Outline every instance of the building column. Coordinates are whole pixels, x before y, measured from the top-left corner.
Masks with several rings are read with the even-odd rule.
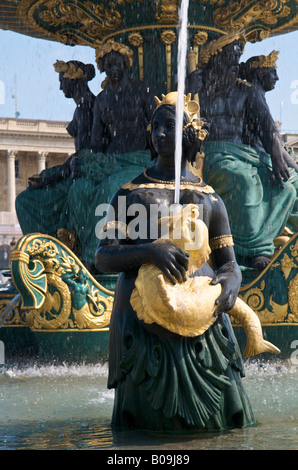
[[[15,156],[16,152],[14,151],[7,151],[7,211],[10,212],[15,212],[16,187],[15,180]]]
[[[47,152],[38,152],[38,174],[40,174],[44,169],[45,171],[46,165],[46,158],[48,154]]]

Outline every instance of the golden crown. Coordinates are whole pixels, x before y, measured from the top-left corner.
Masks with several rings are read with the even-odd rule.
[[[123,44],[116,42],[115,41],[111,39],[100,45],[96,47],[95,53],[96,55],[96,61],[98,65],[99,69],[101,73],[104,71],[102,66],[98,63],[98,60],[103,58],[106,55],[113,51],[116,52],[120,53],[121,55],[125,55],[128,59],[129,63],[129,67],[131,67],[133,63],[133,51],[127,46]]]
[[[199,68],[203,64],[207,64],[211,57],[221,52],[224,47],[234,42],[234,41],[241,40],[243,43],[243,50],[246,40],[244,33],[240,31],[236,32],[233,32],[222,35],[220,38],[213,40],[204,48],[200,54],[200,60],[198,66]]]
[[[191,100],[191,95],[189,92],[188,96],[184,95],[184,111],[189,118],[189,122],[184,128],[191,126],[197,131],[198,140],[203,140],[207,137],[207,132],[202,129],[203,123],[199,118],[200,107],[198,102],[194,100]],[[157,107],[156,105],[155,112],[161,105],[169,105],[176,106],[178,98],[178,91],[168,93],[167,95],[161,94],[161,100],[155,96],[155,100]],[[151,127],[150,123],[147,129],[151,131]]]
[[[252,62],[251,67],[254,68],[269,68],[274,67],[276,66],[277,58],[278,60],[279,51],[277,51],[273,50],[268,56],[262,55],[259,56],[256,60]]]
[[[59,60],[57,60],[55,64],[53,64],[54,68],[57,73],[63,73],[63,78],[75,79],[86,78],[86,76],[83,71],[80,67],[76,67],[74,63],[71,62],[67,63],[63,61]]]

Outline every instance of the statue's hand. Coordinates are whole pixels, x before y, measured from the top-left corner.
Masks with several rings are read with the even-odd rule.
[[[283,189],[284,187],[284,181],[286,181],[289,179],[290,175],[288,167],[285,162],[283,158],[279,159],[272,159],[272,163],[273,171],[271,180],[274,187],[276,183],[279,184]]]
[[[179,283],[186,281],[186,272],[188,268],[189,254],[183,250],[169,242],[164,242],[160,243],[156,243],[148,244],[149,252],[149,256],[152,263],[162,271],[164,275],[168,278],[173,285],[177,284],[176,283],[176,279]]]
[[[214,278],[212,279],[211,284],[214,285],[220,283],[222,288],[222,292],[215,302],[218,306],[215,311],[213,315],[217,316],[222,313],[227,312],[232,309],[236,301],[238,294],[241,280],[239,274],[235,268],[235,263],[228,263],[220,268]]]
[[[28,183],[29,187],[36,189],[40,189],[44,187],[46,185],[45,181],[41,176],[37,175],[33,175],[33,176],[28,178]]]
[[[71,156],[69,160],[70,172],[72,178],[76,179],[82,176],[81,173],[80,166],[78,161],[77,154],[75,154]]]

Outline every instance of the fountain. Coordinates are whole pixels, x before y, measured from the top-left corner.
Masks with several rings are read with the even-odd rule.
[[[136,443],[132,446],[132,435],[112,434],[109,423],[112,412],[113,393],[105,392],[107,371],[97,366],[61,366],[51,371],[50,366],[22,369],[15,367],[0,377],[0,382],[4,387],[2,394],[5,405],[1,412],[3,431],[11,430],[1,448],[30,448],[33,438],[38,448],[63,448],[96,448],[123,449],[143,447],[172,449],[223,448],[230,449],[295,448],[296,443],[292,436],[295,417],[295,372],[286,362],[261,365],[248,362],[247,391],[255,399],[253,407],[265,422],[268,439],[260,443],[256,426],[217,435],[204,433],[185,440],[167,438],[162,447],[155,438],[144,435],[133,436]],[[187,0],[182,0],[179,20],[177,0],[158,0],[155,11],[150,1],[109,3],[105,7],[79,2],[74,5],[52,4],[43,0],[37,9],[33,3],[20,1],[17,12],[22,21],[14,27],[18,30],[26,24],[26,34],[50,36],[68,44],[92,44],[95,38],[103,59],[116,49],[104,49],[117,43],[117,51],[125,57],[134,57],[131,73],[134,79],[147,80],[158,90],[158,94],[171,92],[175,85],[174,78],[177,70],[178,97],[176,109],[176,141],[174,199],[175,209],[171,217],[179,218],[184,200],[181,193],[182,136],[187,49],[191,41],[196,62],[207,50],[213,39],[225,39],[226,29],[232,30],[235,39],[241,29],[250,41],[265,39],[269,35],[288,31],[297,27],[295,2],[276,2],[267,12],[264,5],[239,5],[234,10],[228,2],[194,2],[189,6]],[[106,359],[111,310],[114,302],[116,276],[100,273],[92,274],[74,249],[69,231],[60,239],[46,233],[29,233],[20,239],[11,257],[11,272],[15,286],[3,294],[0,322],[2,337],[8,345],[9,328],[18,326],[26,331],[20,348],[24,347],[24,337],[40,359],[60,361],[86,360],[90,362]],[[264,336],[282,349],[281,359],[290,356],[298,321],[297,298],[297,235],[295,232],[262,272],[242,266],[243,281],[238,301],[262,321]],[[113,163],[119,173],[114,182],[128,192],[137,184],[153,186],[149,180],[127,183],[138,175],[147,157],[128,168],[126,164],[119,165],[121,157],[114,155],[104,161],[107,167]],[[155,357],[150,359],[152,418],[146,406],[142,407],[146,420],[155,419],[163,394],[156,384],[160,345],[157,341],[153,349]],[[286,384],[277,391],[273,401],[287,423],[285,439],[280,438],[281,421],[278,412],[275,420],[269,420],[272,413],[272,389],[255,394],[257,388],[256,377],[275,382],[280,375],[286,375]],[[204,339],[215,355],[219,352],[214,345],[226,327],[225,360],[230,361],[233,334],[225,320],[208,329]],[[142,371],[142,354],[134,356],[135,336],[130,334],[128,325],[125,339],[126,357],[121,366],[121,373],[133,370],[136,378]],[[201,425],[214,404],[200,403],[204,410],[196,413],[190,411],[193,401],[189,400],[179,412],[188,423]],[[74,157],[81,166],[83,176],[90,180],[88,158],[92,158],[96,168],[103,163],[103,156],[85,149]],[[161,58],[162,78],[150,64],[152,45],[160,34],[161,42],[154,52]],[[214,397],[220,388],[225,389],[227,384],[220,375],[211,380]],[[243,351],[243,340],[236,313],[232,325]],[[54,381],[61,404],[53,403],[48,389]],[[113,352],[110,386],[119,379],[113,367],[118,364]],[[189,339],[186,346],[199,354],[205,348]],[[245,424],[253,424],[248,403],[242,406],[246,414]],[[292,407],[285,413],[280,404],[286,394]],[[28,414],[15,406],[25,395]],[[233,359],[241,371],[241,356],[236,348],[233,352]],[[207,421],[209,430],[226,429],[217,422]],[[167,419],[172,418],[174,405],[168,396]],[[85,406],[81,415],[77,396],[85,396]],[[9,394],[11,380],[17,380],[20,386]],[[102,404],[100,420],[93,421],[94,413],[98,414],[98,404]],[[156,24],[144,24],[145,11],[152,23],[155,15]],[[213,191],[207,187],[202,190],[214,201]],[[111,195],[107,192],[100,203],[107,203]],[[176,50],[176,27],[180,28],[178,46]],[[166,182],[157,181],[154,173],[151,177],[158,186]],[[217,359],[220,370],[222,358],[219,353]],[[65,395],[63,399],[61,376],[65,387]],[[23,431],[30,420],[30,430]],[[153,331],[158,334],[158,327],[153,325]],[[196,33],[187,39],[187,32]],[[31,396],[39,398],[33,404]],[[121,401],[116,398],[117,406],[121,406]],[[18,398],[18,389],[24,393]],[[78,178],[78,188],[83,189]],[[132,406],[126,398],[128,409]],[[145,341],[152,337],[144,335]],[[65,406],[70,401],[73,407]],[[285,337],[281,338],[281,327]],[[118,410],[118,420],[122,419]]]
[[[130,76],[136,80],[145,81],[156,88],[158,95],[172,91],[178,81],[178,93],[181,98],[186,69],[186,51],[190,48],[196,64],[213,40],[226,37],[227,30],[235,36],[244,31],[246,39],[251,42],[264,40],[271,35],[282,34],[297,29],[296,2],[274,2],[274,8],[259,3],[258,8],[240,3],[238,8],[230,8],[229,2],[182,2],[180,9],[182,15],[180,20],[178,12],[179,2],[172,0],[159,0],[156,5],[148,0],[137,2],[120,2],[116,6],[103,1],[104,8],[96,7],[81,1],[63,8],[63,1],[54,6],[45,0],[37,7],[32,1],[11,3],[11,7],[20,23],[9,26],[12,30],[38,37],[50,38],[70,45],[84,44],[102,51],[114,42],[128,49],[131,61]],[[70,231],[62,239],[48,234],[29,234],[20,240],[11,258],[11,271],[15,285],[1,294],[2,318],[10,313],[0,331],[0,338],[6,345],[14,343],[14,350],[17,354],[27,348],[41,358],[55,358],[59,360],[76,360],[80,358],[91,362],[107,355],[109,318],[112,308],[115,285],[117,276],[100,274],[88,275],[87,284],[90,293],[86,294],[86,311],[94,321],[79,325],[69,299],[74,295],[66,281],[68,273],[73,273],[73,278],[78,279],[78,273],[86,269],[80,258],[70,247]],[[248,267],[242,267],[243,280],[239,295],[260,317],[265,337],[281,349],[281,357],[289,358],[293,352],[292,345],[297,336],[297,234],[293,233],[288,242],[277,251],[274,260],[260,273]],[[106,163],[117,166],[117,178],[113,178],[113,190],[137,175],[142,167],[148,166],[148,153],[141,161],[133,162],[129,170],[114,157]],[[90,176],[88,164],[89,152],[80,151],[79,160],[86,178]],[[243,351],[245,338],[239,323],[234,319],[233,326]],[[0,0],[0,27],[7,28],[4,7]],[[176,150],[181,151],[181,133],[177,132]],[[95,165],[102,165],[102,159],[96,153],[93,157]],[[176,184],[175,203],[179,204],[179,185]],[[180,180],[179,154],[177,156],[177,179]],[[180,129],[182,116],[178,111],[177,125]],[[160,67],[152,67],[153,55]],[[107,194],[104,203],[109,203],[111,194]],[[180,30],[179,39],[177,49],[177,30]],[[18,302],[18,291],[22,298],[22,302]],[[194,71],[190,63],[188,72]],[[185,12],[189,8],[188,21]],[[8,305],[13,298],[13,304]]]

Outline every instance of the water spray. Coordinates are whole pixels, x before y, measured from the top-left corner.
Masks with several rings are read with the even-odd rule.
[[[183,116],[184,110],[184,97],[185,85],[186,67],[187,45],[187,34],[188,12],[189,0],[182,0],[179,12],[179,21],[181,25],[178,41],[178,55],[177,66],[178,88],[177,87],[178,97],[176,107],[176,123],[175,146],[175,191],[174,200],[175,204],[179,204],[180,198],[180,187],[181,171],[182,149]]]

